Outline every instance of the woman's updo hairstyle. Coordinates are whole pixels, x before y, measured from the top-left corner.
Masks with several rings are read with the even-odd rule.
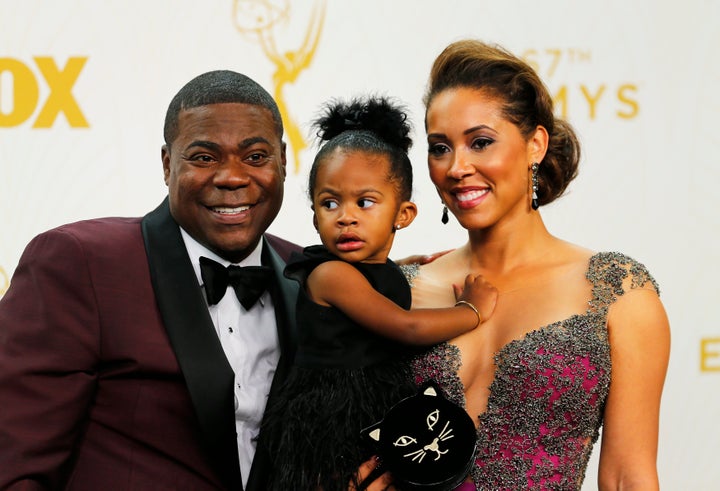
[[[576,134],[568,122],[554,116],[552,99],[548,90],[532,67],[508,51],[498,46],[492,46],[476,40],[463,40],[450,44],[436,59],[431,70],[428,89],[423,100],[427,110],[435,97],[444,90],[458,88],[469,88],[483,91],[503,102],[502,109],[505,117],[519,128],[522,135],[528,140],[538,125],[544,127],[549,135],[548,150],[538,169],[539,188],[537,193],[539,205],[548,204],[563,194],[569,184],[577,175],[580,152],[580,146]]]
[[[312,123],[317,130],[317,137],[324,143],[316,155],[310,171],[308,189],[311,201],[313,197],[318,169],[322,164],[335,150],[348,151],[360,151],[387,157],[390,164],[389,178],[396,183],[402,201],[411,200],[413,175],[408,151],[412,144],[410,136],[412,129],[405,108],[384,97],[372,96],[365,98],[355,98],[348,102],[333,100],[326,104],[321,111],[321,115]]]

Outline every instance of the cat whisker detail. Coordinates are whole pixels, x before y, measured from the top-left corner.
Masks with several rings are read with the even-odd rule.
[[[443,441],[454,437],[452,434],[453,429],[452,428],[448,428],[449,422],[446,422],[446,423],[438,438]]]

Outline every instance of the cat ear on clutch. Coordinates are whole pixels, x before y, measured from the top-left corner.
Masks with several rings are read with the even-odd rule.
[[[379,427],[370,431],[367,434],[368,437],[377,442],[381,441],[380,440],[380,437],[381,431]]]
[[[421,387],[421,391],[423,395],[430,396],[438,396],[438,394],[437,390],[438,390],[437,386],[434,382],[430,381],[432,382],[426,382],[427,387],[423,390]]]

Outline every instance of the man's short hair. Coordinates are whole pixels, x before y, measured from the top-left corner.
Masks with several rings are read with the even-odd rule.
[[[192,108],[214,104],[229,103],[237,103],[248,104],[263,107],[269,110],[272,115],[279,138],[283,137],[283,122],[277,104],[270,94],[254,80],[242,74],[228,70],[216,70],[199,75],[183,86],[170,103],[166,114],[164,126],[164,138],[167,145],[171,144],[178,135],[178,118],[181,111]]]

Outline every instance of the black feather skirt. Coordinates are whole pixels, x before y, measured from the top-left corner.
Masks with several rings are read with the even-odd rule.
[[[361,430],[381,420],[390,407],[416,392],[409,364],[403,360],[356,368],[320,368],[295,366],[278,395],[273,397],[273,404],[268,408],[263,426],[263,435],[274,464],[270,489],[277,491],[324,491],[347,490],[360,465],[374,455],[375,451],[371,443],[360,438]]]

